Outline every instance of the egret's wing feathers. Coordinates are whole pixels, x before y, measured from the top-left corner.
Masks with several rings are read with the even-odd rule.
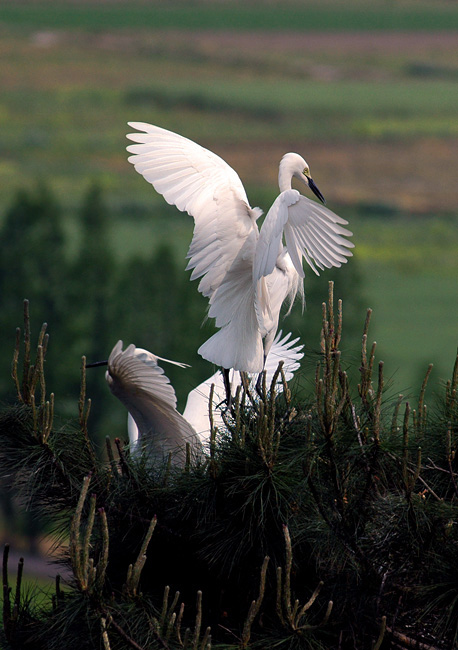
[[[256,249],[253,267],[253,279],[255,282],[262,277],[270,274],[274,270],[282,243],[283,232],[289,217],[288,209],[290,205],[298,201],[300,196],[296,190],[284,191],[277,197],[267,214],[261,228]]]
[[[116,397],[120,398],[119,393],[128,395],[151,394],[153,400],[160,401],[172,408],[176,408],[176,395],[174,389],[162,368],[158,365],[155,357],[149,353],[145,354],[145,350],[137,349],[132,343],[122,352],[122,341],[119,341],[111,353],[108,360],[108,375],[107,380],[111,390]]]
[[[285,238],[287,247],[297,271],[299,272],[298,257],[303,255],[314,271],[318,273],[313,263],[321,269],[341,266],[353,254],[349,249],[355,247],[352,242],[343,238],[352,236],[351,232],[342,226],[348,222],[328,209],[300,194],[300,200],[288,206],[288,221],[285,230]]]
[[[125,406],[135,421],[138,428],[139,443],[148,447],[150,451],[167,453],[171,451],[183,450],[185,443],[195,441],[196,435],[189,423],[176,411],[176,396],[173,388],[161,367],[155,363],[156,357],[149,353],[145,360],[145,350],[138,350],[132,344],[122,352],[122,342],[118,342],[109,357],[106,377],[111,391]]]
[[[256,304],[256,288],[252,280],[252,262],[258,234],[253,231],[240,249],[240,253],[226,272],[220,284],[210,297],[208,315],[216,320],[216,326],[221,329],[201,346],[198,351],[203,357],[216,365],[226,368],[242,369],[248,372],[258,372],[262,369],[264,361],[262,339],[257,323]]]
[[[266,216],[265,220],[260,232],[253,270],[254,280],[270,274],[273,270],[281,241],[284,234],[288,252],[299,276],[304,277],[302,259],[303,257],[315,273],[319,274],[318,269],[342,266],[352,254],[349,249],[354,247],[353,243],[344,238],[353,234],[343,226],[348,222],[326,208],[291,189],[283,192],[279,195]]]
[[[217,155],[184,137],[156,126],[130,121],[129,126],[144,132],[128,134],[128,138],[137,143],[126,148],[132,155],[129,160],[140,174],[171,204],[193,216],[195,221],[194,235],[188,253],[189,262],[188,269],[193,269],[192,279],[203,277],[199,285],[199,291],[208,298],[219,285],[238,254],[246,238],[254,228],[259,212],[250,207],[242,182],[235,171]]]
[[[278,259],[277,264],[271,274],[258,280],[255,296],[255,309],[259,327],[263,336],[267,336],[264,342],[264,350],[265,354],[269,353],[270,347],[273,343],[272,337],[274,337],[277,330],[282,304],[288,299],[290,303],[290,307],[302,285],[301,279],[296,272],[289,255],[285,251]]]

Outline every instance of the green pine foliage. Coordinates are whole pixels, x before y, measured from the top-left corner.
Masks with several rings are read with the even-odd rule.
[[[3,564],[3,644],[9,650],[31,647],[42,650],[207,649],[279,648],[284,649],[357,648],[375,650],[397,648],[450,649],[458,643],[457,503],[458,359],[451,377],[431,410],[424,401],[429,367],[415,403],[386,396],[382,362],[375,363],[376,345],[367,346],[370,310],[363,329],[358,385],[351,383],[341,356],[342,304],[334,305],[331,282],[328,305],[323,304],[321,355],[316,368],[314,389],[304,398],[292,395],[285,381],[281,396],[265,385],[262,398],[240,389],[223,431],[214,430],[205,456],[188,458],[184,468],[131,458],[122,441],[107,439],[104,456],[94,446],[83,370],[77,422],[59,422],[54,415],[54,397],[47,392],[43,368],[48,339],[43,328],[34,360],[27,312],[22,353],[19,335],[12,369],[18,403],[3,409],[0,418],[0,474],[14,476],[17,488],[31,510],[54,526],[58,540],[66,549],[66,563],[72,575],[64,591],[59,577],[47,608],[21,589],[21,564],[13,590],[6,547]]]

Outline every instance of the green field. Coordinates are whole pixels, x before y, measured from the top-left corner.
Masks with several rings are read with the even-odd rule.
[[[151,121],[189,136],[220,154],[239,171],[253,203],[267,209],[275,195],[277,164],[284,151],[295,150],[305,155],[330,207],[350,220],[356,246],[355,257],[363,278],[362,295],[375,312],[372,332],[398,390],[417,386],[420,367],[432,360],[440,377],[450,375],[458,338],[458,247],[456,169],[458,143],[456,37],[458,6],[452,2],[363,3],[328,1],[324,3],[288,3],[279,11],[274,4],[240,3],[162,3],[30,2],[5,3],[0,9],[0,153],[0,220],[17,190],[44,179],[64,206],[69,255],[78,251],[80,230],[76,211],[88,186],[95,180],[102,186],[113,217],[109,244],[122,262],[138,254],[146,256],[163,241],[173,241],[182,259],[191,236],[191,221],[167,206],[126,162],[126,121]]]
[[[283,2],[280,12],[275,4],[262,4],[255,2],[233,2],[223,3],[201,2],[190,5],[185,2],[160,3],[134,0],[128,3],[62,2],[24,2],[8,3],[0,9],[0,19],[7,24],[21,27],[94,30],[107,29],[226,29],[243,30],[264,29],[268,30],[291,29],[324,30],[338,31],[345,30],[417,30],[448,29],[458,14],[453,2],[437,2],[433,4],[424,2],[391,3],[380,0],[372,1],[370,5],[362,0],[349,2]]]

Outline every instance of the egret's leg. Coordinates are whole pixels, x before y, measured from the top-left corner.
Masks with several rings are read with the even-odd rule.
[[[263,394],[263,383],[265,375],[265,371],[264,369],[259,373],[258,378],[256,384],[255,389],[261,399],[263,399],[264,395]],[[266,355],[264,355],[264,357],[263,368],[264,368],[266,360]]]
[[[229,378],[230,369],[222,368],[222,370],[224,385],[226,393],[226,404],[228,409],[232,408],[231,407],[232,397],[230,377]]]

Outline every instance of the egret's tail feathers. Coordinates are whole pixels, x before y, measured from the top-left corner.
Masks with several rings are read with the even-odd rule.
[[[264,361],[264,354],[261,334],[257,326],[251,326],[246,323],[240,323],[241,319],[235,318],[227,325],[221,329],[209,339],[199,348],[198,353],[204,358],[218,366],[229,369],[241,370],[251,373],[257,373],[262,370]]]
[[[284,337],[281,330],[277,334],[273,342],[265,364],[265,368],[267,375],[267,384],[269,386],[278,367],[279,362],[283,360],[283,368],[286,381],[291,380],[295,372],[300,366],[300,360],[304,357],[303,349],[304,345],[299,343],[299,338],[291,339],[291,333],[287,333]],[[277,389],[280,393],[283,388],[281,377],[278,378],[277,385]]]

